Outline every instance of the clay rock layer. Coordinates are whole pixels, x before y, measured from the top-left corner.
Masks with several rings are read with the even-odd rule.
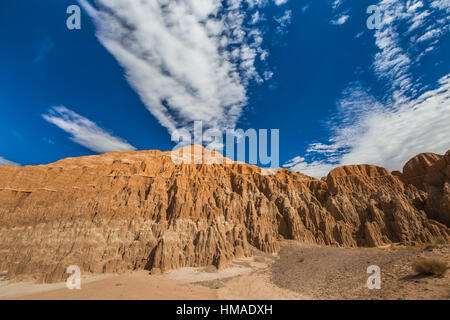
[[[222,269],[235,257],[250,256],[255,249],[274,254],[279,250],[278,240],[282,238],[317,244],[352,247],[361,246],[375,246],[396,242],[422,242],[449,241],[450,233],[448,221],[449,207],[450,155],[425,157],[409,162],[403,173],[392,174],[384,168],[366,165],[345,166],[334,169],[325,179],[320,180],[287,170],[281,169],[275,174],[267,175],[258,167],[239,163],[185,164],[172,161],[170,152],[151,151],[115,152],[94,156],[65,159],[49,165],[0,168],[0,271],[10,279],[24,279],[29,277],[46,282],[60,281],[69,276],[64,272],[69,265],[78,265],[83,272],[104,273],[141,269],[163,272],[174,268],[214,265]]]

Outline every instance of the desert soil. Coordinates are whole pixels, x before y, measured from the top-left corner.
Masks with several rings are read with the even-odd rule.
[[[387,299],[391,300],[416,299],[450,299],[450,276],[448,271],[443,277],[417,275],[412,269],[411,263],[420,257],[437,258],[448,265],[450,261],[450,247],[446,245],[411,247],[363,248],[348,249],[329,247],[320,247],[313,245],[302,245],[292,242],[286,242],[281,247],[280,258],[272,266],[271,270],[273,283],[280,287],[297,292],[306,293],[313,299]],[[367,274],[367,268],[372,265],[380,266],[381,274],[381,288],[369,290],[367,286],[367,280],[371,274]]]
[[[397,247],[393,248],[348,249],[307,245],[289,241],[282,241],[280,255],[269,255],[263,254],[254,257],[235,260],[228,269],[217,271],[214,267],[200,268],[185,268],[174,270],[162,275],[150,275],[146,270],[113,275],[87,276],[82,278],[82,290],[68,290],[63,283],[45,285],[28,283],[14,283],[0,282],[0,299],[165,299],[247,299],[251,300],[282,299],[302,300],[307,299],[450,299],[450,271],[442,277],[424,276],[417,276],[411,268],[411,263],[419,257],[436,257],[444,261],[450,262],[450,248],[447,244],[425,248],[411,248]],[[366,272],[369,265],[378,265],[381,270],[381,290],[369,290],[365,284],[369,276]]]

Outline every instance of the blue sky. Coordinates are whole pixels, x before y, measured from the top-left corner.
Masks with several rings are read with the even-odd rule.
[[[150,1],[146,4],[131,0],[87,1],[46,0],[42,1],[4,0],[0,4],[0,36],[3,44],[0,56],[0,165],[33,165],[49,163],[63,158],[101,153],[113,150],[171,150],[176,143],[170,140],[173,130],[190,126],[193,120],[202,120],[207,127],[222,129],[230,128],[280,129],[280,161],[286,167],[319,177],[338,165],[357,163],[372,163],[394,170],[420,151],[442,153],[450,148],[450,29],[450,4],[448,0],[370,0],[227,0],[220,3],[212,0]],[[66,28],[67,7],[73,3],[82,7],[80,31]],[[379,30],[369,30],[366,25],[368,5],[378,4],[383,16]]]

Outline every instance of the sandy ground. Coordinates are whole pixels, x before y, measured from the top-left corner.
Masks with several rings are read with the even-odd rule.
[[[394,300],[421,299],[450,300],[450,270],[443,277],[429,276],[419,276],[412,270],[411,263],[420,257],[433,257],[445,262],[450,266],[450,246],[444,245],[414,248],[407,247],[361,248],[350,249],[304,245],[292,242],[284,242],[281,248],[280,257],[273,265],[271,269],[271,278],[273,283],[280,287],[301,293],[307,292],[313,299],[356,299],[360,300],[383,299]],[[372,275],[367,273],[367,268],[372,265],[380,266],[381,273],[381,288],[369,290],[367,286],[367,280]]]
[[[270,268],[274,259],[271,255],[266,257],[248,258],[235,260],[228,269],[217,271],[215,267],[199,268],[185,268],[174,270],[162,275],[150,275],[148,271],[139,271],[126,273],[118,275],[103,275],[101,279],[89,276],[82,279],[81,290],[69,290],[64,283],[45,285],[26,283],[7,284],[6,282],[0,283],[0,299],[55,300],[53,299],[88,300],[128,299],[135,300],[143,299],[160,300],[191,300],[199,299],[206,300],[221,299],[225,300],[234,299],[253,299],[258,300],[281,299],[303,299],[302,295],[289,290],[279,288],[270,282]]]
[[[284,241],[279,256],[265,255],[236,260],[226,269],[218,271],[214,267],[198,268],[184,268],[161,275],[151,275],[146,271],[131,272],[118,275],[83,276],[81,290],[68,290],[64,283],[44,285],[29,283],[14,283],[0,282],[0,299],[158,299],[162,300],[169,299],[238,299],[254,300],[287,299],[301,300],[306,299],[450,299],[450,271],[444,277],[416,276],[411,267],[411,262],[420,257],[437,257],[450,263],[450,247],[441,245],[433,248],[400,248],[348,249],[304,245],[289,241]],[[381,269],[381,290],[369,290],[365,284],[369,275],[366,271],[369,265],[378,265]]]

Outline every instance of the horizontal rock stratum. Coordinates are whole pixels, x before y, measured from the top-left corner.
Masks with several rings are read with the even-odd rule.
[[[240,163],[214,164],[178,164],[172,160],[170,152],[151,151],[113,152],[101,155],[65,159],[48,165],[0,168],[0,270],[7,278],[20,280],[30,277],[45,282],[61,281],[68,276],[65,271],[69,265],[78,265],[83,272],[99,273],[152,268],[155,272],[188,266],[202,266],[213,265],[222,268],[233,258],[251,255],[254,248],[273,254],[280,249],[277,240],[283,238],[318,244],[350,247],[363,246],[370,247],[393,243],[450,241],[450,150],[444,156],[428,153],[419,155],[409,161],[401,172],[390,172],[383,168],[371,165],[355,165],[338,167],[321,180],[283,169],[272,175],[264,175],[258,167]]]

